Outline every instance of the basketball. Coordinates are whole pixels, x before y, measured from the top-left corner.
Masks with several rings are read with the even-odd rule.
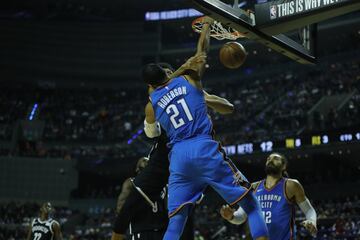
[[[245,49],[240,43],[236,42],[226,42],[221,48],[219,54],[220,60],[223,65],[228,68],[233,69],[239,68],[245,61],[247,56],[246,50]]]

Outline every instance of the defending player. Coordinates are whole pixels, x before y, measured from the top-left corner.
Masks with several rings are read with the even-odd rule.
[[[138,201],[144,201],[142,195],[135,191],[134,187],[141,190],[153,204],[167,183],[169,175],[169,162],[168,157],[169,153],[169,149],[166,145],[168,141],[165,133],[162,133],[157,139],[151,151],[150,151],[148,164],[131,182],[127,182],[123,188],[113,229],[112,240],[121,240],[125,239],[125,234],[130,222],[138,215],[141,215],[141,209],[137,207]],[[204,92],[206,104],[215,111],[221,114],[228,114],[232,113],[234,108],[233,105],[223,98]],[[177,71],[173,71],[172,67],[167,64],[160,64],[169,75],[175,76]],[[183,239],[190,239],[186,236],[192,233],[187,234],[183,233]],[[145,129],[145,131],[149,131],[149,129]]]
[[[32,222],[28,233],[27,240],[62,240],[62,234],[61,232],[59,223],[53,219],[49,216],[53,209],[52,208],[51,203],[47,202],[42,205],[40,209],[40,216],[39,218],[35,218]]]
[[[287,160],[282,154],[277,153],[273,153],[267,158],[266,165],[266,179],[253,183],[255,194],[260,203],[269,232],[270,240],[291,240],[296,238],[295,217],[295,204],[297,204],[305,215],[307,219],[301,223],[310,233],[311,235],[315,236],[317,232],[316,224],[317,216],[315,211],[306,196],[303,188],[298,180],[286,178],[287,174],[286,172]],[[235,210],[228,206],[223,206],[220,212],[223,218],[234,224],[241,224],[245,222],[247,218],[246,214],[240,207],[235,213]]]
[[[206,187],[210,186],[214,189],[231,205],[240,204],[249,216],[250,227],[253,238],[258,240],[267,239],[268,233],[259,205],[252,193],[249,193],[251,185],[229,159],[225,157],[218,142],[212,140],[212,124],[208,115],[200,79],[204,70],[206,54],[209,46],[209,27],[213,20],[205,18],[204,27],[199,39],[197,53],[184,66],[183,76],[171,78],[162,67],[157,64],[149,64],[143,68],[143,80],[155,90],[150,95],[151,102],[145,106],[145,126],[149,129],[146,133],[148,137],[157,137],[161,132],[159,124],[166,132],[170,140],[168,144],[171,148],[170,156],[169,198],[168,203],[170,221],[163,240],[176,240],[180,238],[182,232],[192,205],[196,202]]]
[[[157,196],[151,196],[151,198],[142,191],[142,189],[135,186],[134,186],[132,182],[134,180],[130,178],[124,181],[122,189],[118,199],[117,210],[120,213],[129,194],[134,187],[139,191],[138,193],[141,197],[135,202],[136,206],[137,214],[133,214],[131,221],[130,229],[131,239],[134,240],[138,239],[151,240],[157,240],[161,239],[167,226],[166,205],[164,200],[166,192],[159,193],[158,191]],[[149,159],[147,157],[143,157],[138,160],[136,168],[137,175],[145,168],[148,163]]]

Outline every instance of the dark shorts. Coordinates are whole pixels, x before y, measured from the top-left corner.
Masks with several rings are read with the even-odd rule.
[[[139,239],[158,240],[156,239],[161,240],[163,239],[163,236],[166,230],[166,228],[155,231],[144,231],[140,233],[133,233],[130,239],[135,239],[135,240]],[[188,218],[188,220],[186,224],[182,235],[180,239],[181,240],[194,240],[194,234],[193,211]]]
[[[133,240],[162,240],[166,229],[161,229],[163,230],[155,231],[149,231],[138,233],[136,233],[132,234],[130,239]]]

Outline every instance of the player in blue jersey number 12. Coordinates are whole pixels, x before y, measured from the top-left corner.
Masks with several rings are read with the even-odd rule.
[[[287,161],[284,155],[277,153],[271,153],[267,159],[265,169],[267,174],[266,179],[253,183],[254,193],[260,203],[263,212],[264,218],[268,228],[270,240],[296,240],[295,211],[295,204],[297,204],[305,215],[306,220],[301,223],[309,232],[312,236],[316,236],[317,230],[316,224],[317,218],[316,213],[306,196],[303,188],[298,180],[287,178],[286,165],[287,167]],[[220,212],[223,218],[234,224],[241,224],[245,222],[247,218],[246,214],[241,207],[236,211],[232,208],[228,206],[223,206]]]

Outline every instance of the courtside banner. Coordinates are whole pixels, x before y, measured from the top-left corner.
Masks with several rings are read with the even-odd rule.
[[[280,22],[286,19],[291,18],[299,18],[327,11],[331,9],[344,7],[346,6],[355,4],[360,2],[360,0],[277,0],[255,5],[255,16],[257,26],[273,24],[276,22]]]

